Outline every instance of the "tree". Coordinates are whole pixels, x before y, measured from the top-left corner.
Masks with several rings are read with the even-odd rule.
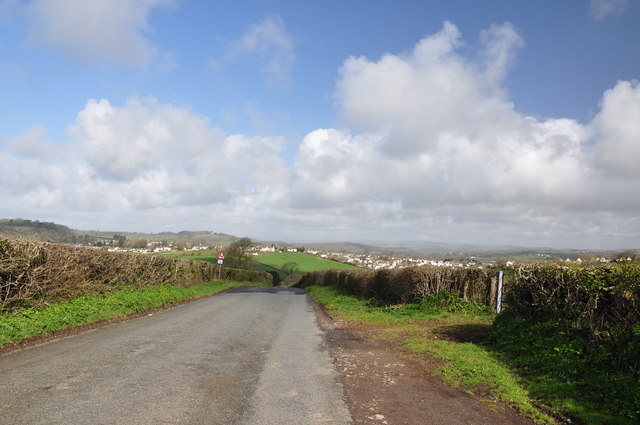
[[[127,239],[126,236],[117,234],[114,234],[113,239],[118,247],[123,248],[125,245]]]
[[[139,249],[143,249],[147,248],[148,242],[146,239],[140,239],[142,238],[138,239],[132,241],[131,240],[129,244],[131,248]]]
[[[227,260],[227,264],[231,267],[243,268],[246,264],[248,260],[248,253],[249,249],[253,246],[253,241],[249,238],[244,237],[232,243],[231,243],[227,249],[225,256]]]

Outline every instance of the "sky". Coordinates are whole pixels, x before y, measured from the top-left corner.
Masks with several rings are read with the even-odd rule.
[[[210,230],[263,240],[385,242],[433,242],[563,248],[624,249],[640,247],[640,0],[501,0],[343,1],[275,0],[220,1],[190,0],[0,0],[0,217],[57,222],[79,230],[150,231]]]

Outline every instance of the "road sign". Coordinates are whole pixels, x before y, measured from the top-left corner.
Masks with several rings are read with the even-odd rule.
[[[224,253],[221,252],[218,257],[218,260],[224,260]]]

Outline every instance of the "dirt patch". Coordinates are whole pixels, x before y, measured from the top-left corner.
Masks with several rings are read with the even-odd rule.
[[[372,339],[373,327],[366,325],[354,325],[332,319],[318,306],[318,314],[320,325],[326,332],[328,343],[337,368],[343,375],[343,384],[354,423],[358,425],[388,424],[401,425],[435,424],[450,425],[490,424],[505,425],[509,424],[532,425],[532,421],[520,417],[513,410],[494,400],[483,400],[448,386],[431,373],[442,365],[436,360],[418,359],[401,350],[393,339]]]

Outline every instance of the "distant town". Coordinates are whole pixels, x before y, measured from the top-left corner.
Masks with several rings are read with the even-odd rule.
[[[249,253],[254,256],[258,256],[262,254],[277,252],[302,252],[322,258],[373,270],[421,266],[449,267],[460,268],[494,266],[498,261],[475,257],[463,260],[422,258],[414,256],[398,256],[381,254],[359,253],[310,249],[298,247],[277,246],[273,244],[262,245],[258,243],[249,248]],[[163,253],[177,251],[190,251],[194,252],[212,249],[224,252],[225,246],[213,246],[206,244],[179,242],[148,241],[143,239],[130,240],[124,245],[116,235],[115,239],[102,244],[102,247],[112,252]],[[613,261],[632,261],[632,257],[617,258],[595,257],[587,253],[586,258],[566,259],[557,258],[554,260],[572,264],[593,263],[607,263]],[[516,260],[506,260],[501,263],[509,267],[515,264]],[[551,260],[550,256],[540,254],[538,260]]]
[[[576,264],[594,264],[614,262],[640,262],[640,251],[631,249],[615,251],[561,250],[514,247],[499,249],[488,247],[472,250],[452,246],[438,251],[396,248],[397,249],[351,243],[335,244],[311,244],[304,246],[288,242],[263,242],[254,240],[247,253],[255,256],[276,252],[302,252],[322,258],[373,270],[420,266],[451,267],[459,268],[474,267],[487,267],[498,265],[508,266],[518,263],[549,261]],[[163,253],[179,252],[199,257],[198,251],[210,250],[224,252],[228,246],[240,238],[224,233],[208,231],[197,231],[165,232],[154,234],[95,231],[78,231],[59,224],[21,219],[0,219],[0,235],[10,236],[96,248],[114,252]],[[201,256],[211,255],[203,252]]]

